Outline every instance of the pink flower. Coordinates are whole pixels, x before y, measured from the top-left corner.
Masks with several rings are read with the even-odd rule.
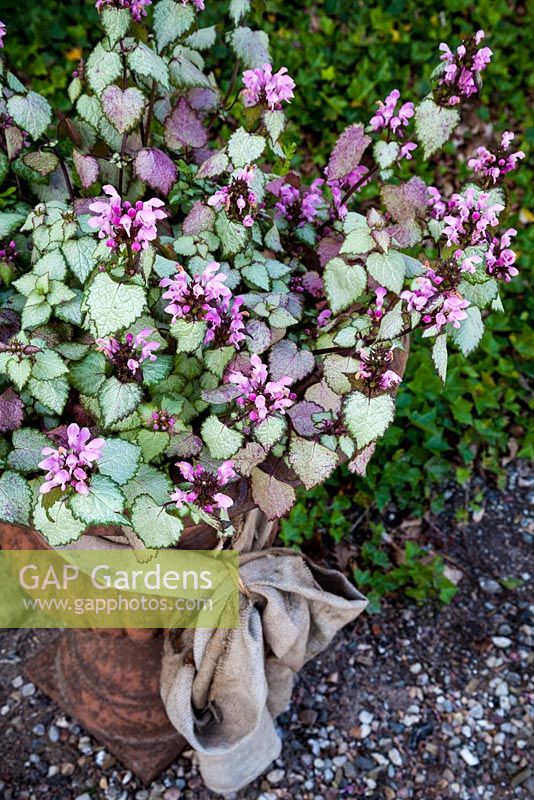
[[[294,380],[288,376],[282,376],[278,381],[269,381],[267,369],[257,354],[253,354],[250,360],[250,369],[247,374],[237,371],[231,371],[227,377],[227,381],[238,386],[241,393],[236,400],[237,405],[246,409],[250,420],[256,422],[264,420],[268,415],[278,412],[284,414],[294,403],[296,395],[290,391],[288,387]]]
[[[345,178],[338,180],[332,180],[328,179],[328,166],[325,170],[325,175],[327,178],[327,185],[332,194],[333,208],[334,213],[332,215],[333,218],[344,219],[348,213],[348,209],[342,200],[347,191],[351,189],[358,184],[358,189],[355,191],[360,191],[367,185],[368,181],[363,180],[369,169],[361,164],[346,175]]]
[[[137,334],[127,333],[122,344],[113,337],[99,337],[95,339],[98,351],[103,352],[106,356],[116,367],[119,380],[126,382],[130,381],[132,377],[136,380],[141,377],[139,370],[142,363],[148,360],[153,362],[157,358],[154,353],[161,345],[157,342],[146,339],[154,332],[152,328],[144,328]]]
[[[401,146],[398,157],[399,159],[406,158],[406,160],[410,160],[413,158],[412,153],[418,146],[413,142],[407,142]]]
[[[245,324],[243,314],[241,310],[244,301],[240,296],[230,301],[226,299],[221,301],[220,305],[211,307],[206,312],[204,318],[208,323],[208,327],[205,338],[205,343],[220,347],[227,345],[234,345],[236,349],[239,349],[241,342],[245,340]]]
[[[497,225],[500,212],[504,209],[504,205],[497,203],[489,204],[490,195],[469,187],[464,194],[453,194],[447,206],[448,213],[444,218],[446,225],[442,233],[447,237],[447,245],[462,243],[464,246],[468,244],[474,245],[485,239],[486,229]]]
[[[460,296],[455,286],[459,282],[458,267],[455,261],[451,260],[446,266],[451,266],[453,274],[447,278],[436,274],[434,270],[427,267],[426,276],[420,276],[415,279],[415,290],[404,290],[399,297],[407,301],[407,310],[422,313],[422,321],[428,327],[435,327],[438,332],[445,324],[450,323],[456,328],[460,328],[460,321],[468,317],[464,310],[470,305],[468,301]]]
[[[248,107],[259,105],[266,105],[272,110],[281,108],[282,102],[290,102],[294,95],[293,90],[296,84],[287,73],[287,68],[283,67],[273,75],[272,70],[272,65],[266,63],[263,68],[247,70],[243,73],[243,81],[245,88],[242,92],[243,102]]]
[[[188,462],[180,462],[176,464],[183,476],[185,481],[192,486],[187,490],[176,488],[170,499],[175,501],[177,508],[182,508],[185,503],[193,503],[208,513],[213,513],[215,509],[227,509],[233,505],[233,500],[227,495],[217,490],[237,477],[234,468],[234,461],[226,460],[218,469],[216,474],[205,469],[200,464],[195,467]]]
[[[375,307],[367,309],[369,310],[366,312],[376,320],[380,320],[383,315],[383,310],[384,300],[387,294],[387,289],[383,287],[377,287],[375,291],[376,296]]]
[[[157,239],[157,221],[167,217],[167,213],[160,208],[165,205],[162,200],[155,198],[145,201],[137,201],[134,206],[127,201],[122,201],[114,187],[110,185],[103,185],[103,192],[109,196],[108,201],[98,200],[90,204],[89,209],[96,214],[87,221],[92,228],[99,229],[98,235],[100,239],[107,239],[106,243],[110,248],[115,249],[125,243],[135,252],[148,248],[149,242]]]
[[[317,321],[317,328],[321,328],[327,325],[329,320],[332,316],[332,311],[329,309],[325,309],[318,314]]]
[[[175,422],[175,418],[164,409],[152,413],[152,426],[154,431],[172,432]]]
[[[96,5],[97,10],[100,11],[103,6],[109,6],[117,8],[124,8],[129,10],[134,21],[140,22],[143,16],[147,14],[145,7],[152,4],[152,0],[97,0]]]
[[[0,242],[0,261],[7,263],[13,263],[18,255],[15,241],[12,240],[7,243],[8,244]]]
[[[357,379],[363,382],[366,388],[372,391],[384,391],[398,385],[402,380],[400,376],[392,370],[387,368],[393,359],[394,354],[393,350],[378,346],[370,349],[366,348],[360,349],[357,353],[360,360],[359,369],[356,375]]]
[[[105,441],[100,438],[91,439],[91,435],[89,429],[85,427],[80,428],[76,423],[71,423],[68,427],[66,433],[66,442],[57,448],[48,447],[42,448],[42,455],[47,457],[39,463],[39,467],[47,471],[45,483],[40,487],[40,493],[44,494],[58,487],[65,491],[69,486],[78,493],[86,496],[89,492],[88,482],[96,463],[101,457]]]
[[[254,176],[254,166],[249,166],[239,169],[229,185],[217,190],[208,200],[208,205],[213,206],[218,211],[224,209],[230,218],[240,221],[248,228],[253,225],[258,205],[257,196],[250,187]]]
[[[4,37],[6,36],[7,30],[5,23],[0,20],[0,48],[4,48]]]
[[[517,232],[514,228],[509,228],[499,237],[494,237],[491,242],[486,257],[486,267],[488,274],[498,279],[502,279],[509,284],[512,278],[518,275],[518,270],[514,265],[516,261],[517,255],[510,247],[512,238],[516,236]]]
[[[508,153],[511,143],[515,137],[515,134],[511,132],[503,132],[501,139],[501,143],[499,147],[492,151],[482,146],[477,148],[476,156],[468,160],[468,165],[479,176],[490,179],[494,183],[500,180],[509,172],[513,170],[517,167],[517,162],[525,157],[525,153],[520,150],[512,153]]]
[[[377,100],[378,109],[377,113],[370,119],[370,125],[374,131],[378,131],[389,128],[394,133],[399,132],[399,136],[402,136],[402,128],[408,125],[410,120],[414,115],[414,104],[410,102],[403,103],[397,112],[396,107],[401,93],[395,88],[386,98],[384,102]]]
[[[444,69],[439,81],[439,91],[438,98],[442,103],[453,106],[461,102],[461,98],[467,98],[479,91],[480,80],[479,76],[489,63],[493,54],[489,47],[477,48],[484,37],[484,31],[480,30],[477,34],[464,41],[453,53],[446,43],[441,43],[439,48],[442,52],[441,59],[445,64]]]
[[[187,5],[191,1],[195,7],[200,11],[204,10],[205,6],[204,4],[204,0],[181,0],[183,6]]]
[[[318,178],[308,187],[303,187],[299,189],[289,183],[285,183],[279,186],[275,185],[271,190],[279,199],[275,206],[277,216],[287,219],[294,226],[301,227],[308,222],[313,222],[319,211],[324,205],[322,189],[325,180]]]
[[[456,259],[459,263],[461,272],[467,272],[473,274],[476,272],[476,265],[482,264],[482,258],[477,255],[465,256],[462,250],[457,250],[454,254]]]

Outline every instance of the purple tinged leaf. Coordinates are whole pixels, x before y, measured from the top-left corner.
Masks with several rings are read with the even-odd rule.
[[[282,340],[273,347],[269,355],[270,375],[273,380],[278,380],[284,376],[288,376],[292,378],[293,382],[300,380],[313,371],[315,364],[315,360],[311,351],[307,350],[299,350],[294,342],[287,340]]]
[[[225,384],[215,389],[202,392],[202,399],[209,403],[220,404],[230,402],[241,394],[241,390],[235,384]]]
[[[170,458],[184,458],[198,455],[202,448],[202,441],[199,437],[192,433],[184,433],[172,436],[170,444],[166,451],[166,455]]]
[[[143,94],[138,89],[131,87],[123,91],[117,85],[110,85],[102,92],[102,106],[105,113],[110,122],[114,125],[118,132],[122,134],[133,129],[142,115],[145,103],[145,99]]]
[[[428,206],[428,192],[427,187],[423,180],[417,177],[413,177],[407,182],[396,185],[386,185],[382,191],[382,198],[390,214],[396,221],[401,223],[412,219],[418,215],[425,216]]]
[[[25,139],[21,130],[16,125],[7,125],[4,130],[5,139],[6,139],[7,152],[9,160],[14,160],[19,154],[23,148]]]
[[[327,411],[332,411],[337,414],[341,408],[341,397],[330,389],[327,383],[324,380],[319,383],[315,384],[308,388],[305,394],[305,399],[318,404],[323,409]]]
[[[223,152],[216,152],[203,162],[199,169],[196,177],[200,179],[217,177],[227,170],[229,162],[228,156]]]
[[[16,312],[10,309],[0,309],[0,343],[7,344],[11,338],[19,332],[21,326],[20,323],[20,317]]]
[[[246,477],[250,476],[252,470],[266,459],[267,454],[264,448],[259,443],[253,442],[248,442],[245,447],[237,451],[232,458],[235,470],[241,475]]]
[[[288,409],[287,413],[290,418],[296,432],[301,436],[310,437],[318,433],[318,428],[312,418],[313,414],[324,413],[324,409],[316,403],[306,400],[296,403],[293,407]]]
[[[375,451],[376,443],[372,443],[360,451],[348,464],[349,471],[363,477],[365,477],[368,464]]]
[[[199,148],[204,146],[207,142],[208,136],[207,131],[197,115],[184,97],[181,97],[178,103],[165,122],[165,139],[167,146],[173,150],[180,151],[185,147]]]
[[[204,231],[212,230],[215,219],[215,213],[212,208],[206,205],[201,201],[196,201],[182,224],[182,232],[186,235],[197,235]]]
[[[343,237],[339,236],[327,236],[319,242],[317,250],[322,268],[331,260],[339,255],[340,250],[343,243]]]
[[[75,148],[73,151],[73,156],[74,164],[83,188],[88,189],[98,180],[100,172],[98,160],[92,156],[79,153]]]
[[[22,424],[24,413],[24,405],[20,397],[14,392],[12,388],[9,388],[0,395],[0,432],[12,431],[18,429]]]
[[[170,157],[162,151],[156,148],[142,148],[137,154],[134,161],[134,169],[138,178],[152,188],[158,191],[164,195],[168,193],[175,182],[178,174],[176,166]]]
[[[246,326],[247,346],[252,353],[259,354],[263,353],[272,344],[272,336],[269,327],[263,322],[259,320],[249,320]]]
[[[253,468],[251,475],[251,486],[253,499],[269,520],[280,518],[286,515],[296,501],[295,489],[290,485],[279,480],[263,471],[258,468]]]
[[[208,112],[216,110],[219,104],[217,93],[214,90],[206,88],[193,88],[188,93],[188,99],[191,106],[195,111],[204,112]]]
[[[363,154],[371,141],[371,137],[364,135],[364,126],[361,124],[353,124],[345,129],[339,138],[331,154],[327,169],[328,178],[331,180],[339,180],[344,178],[359,165]]]

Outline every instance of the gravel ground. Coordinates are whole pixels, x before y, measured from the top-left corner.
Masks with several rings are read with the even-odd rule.
[[[481,484],[485,505],[463,529],[452,523],[454,506],[464,500],[457,494],[451,497],[449,515],[433,519],[428,528],[455,569],[461,567],[460,591],[449,607],[407,605],[406,601],[387,604],[381,616],[364,616],[340,635],[331,649],[302,672],[295,689],[291,711],[278,720],[284,743],[281,757],[264,776],[234,798],[238,800],[332,800],[365,797],[375,800],[502,800],[534,797],[534,771],[529,763],[529,706],[534,694],[528,675],[532,660],[532,629],[529,617],[528,591],[532,562],[533,518],[531,500],[534,478],[522,464],[511,466],[507,490],[500,493]],[[0,796],[6,800],[179,800],[187,798],[206,800],[215,796],[203,787],[191,752],[186,752],[155,783],[145,787],[22,676],[22,663],[32,649],[53,634],[45,631],[10,631],[0,633]],[[510,591],[500,581],[504,577],[518,578],[522,584]]]

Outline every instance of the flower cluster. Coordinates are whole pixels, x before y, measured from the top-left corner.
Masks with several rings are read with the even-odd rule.
[[[230,218],[238,220],[246,227],[251,227],[254,223],[258,202],[256,195],[251,188],[252,181],[254,176],[254,166],[248,166],[238,170],[228,186],[222,187],[208,199],[208,205],[212,206],[218,211],[224,209]]]
[[[147,360],[155,361],[156,357],[153,352],[161,346],[158,342],[146,339],[154,332],[151,328],[144,328],[138,334],[126,333],[123,344],[113,337],[99,337],[95,340],[98,351],[103,352],[106,356],[116,367],[118,379],[127,382],[133,377],[136,381],[141,377],[140,370],[141,364]]]
[[[0,19],[0,48],[4,48],[4,36],[5,38],[7,32],[7,28],[5,24]]]
[[[0,242],[0,261],[8,263],[13,263],[17,255],[17,250],[15,241],[11,239],[7,244]]]
[[[166,312],[172,315],[172,322],[178,319],[207,321],[206,344],[215,343],[218,347],[227,344],[238,347],[245,337],[243,316],[241,309],[243,302],[240,297],[232,298],[231,292],[225,285],[226,275],[219,271],[220,263],[211,261],[201,275],[196,274],[191,279],[181,266],[174,278],[163,278],[159,285],[167,290],[162,295],[163,299],[172,301],[164,308]]]
[[[154,431],[162,431],[167,432],[172,430],[175,424],[176,420],[168,411],[161,409],[161,410],[152,412],[152,427]]]
[[[218,490],[237,477],[233,461],[227,460],[222,463],[215,474],[207,470],[199,464],[194,467],[189,462],[180,462],[176,464],[185,479],[192,487],[186,490],[176,488],[171,497],[177,508],[182,508],[187,502],[196,505],[208,513],[213,513],[215,509],[227,509],[233,505],[233,500],[227,495]]]
[[[417,287],[413,290],[404,290],[399,297],[407,301],[408,311],[416,311],[422,313],[422,320],[425,326],[434,327],[438,333],[444,325],[449,323],[459,329],[461,321],[467,318],[465,310],[469,305],[468,301],[459,294],[455,286],[457,279],[456,273],[457,268],[456,261],[453,265],[453,278],[448,280],[446,276],[439,275],[431,268],[427,266],[426,275],[417,277],[415,281]]]
[[[288,387],[294,380],[288,376],[282,376],[278,381],[269,381],[267,368],[263,363],[258,355],[254,354],[250,359],[251,372],[246,375],[239,371],[230,371],[227,377],[227,381],[237,386],[241,392],[236,401],[238,405],[246,410],[250,421],[261,422],[270,414],[277,412],[284,414],[294,403],[296,395],[290,391]]]
[[[129,10],[134,21],[139,23],[147,13],[145,6],[148,6],[152,4],[152,0],[97,0],[96,5],[97,10],[100,11],[105,6],[111,6],[117,8],[123,8]]]
[[[380,131],[384,129],[389,129],[393,134],[397,134],[402,137],[402,128],[408,125],[415,112],[413,102],[404,102],[397,111],[397,104],[400,98],[400,93],[396,88],[386,97],[384,102],[377,100],[378,109],[375,115],[371,118],[370,123],[372,130],[376,132]]]
[[[204,4],[204,0],[181,0],[182,5],[187,5],[188,3],[192,3],[196,8],[196,9],[200,11],[204,10],[205,6]]]
[[[480,177],[490,179],[494,183],[502,179],[509,172],[516,169],[518,160],[525,158],[525,153],[521,150],[511,153],[509,152],[511,143],[515,137],[515,133],[507,131],[502,134],[500,146],[493,153],[483,146],[477,148],[476,155],[468,160],[468,166]]]
[[[479,30],[474,37],[471,37],[458,46],[454,54],[446,43],[441,43],[439,48],[442,52],[441,59],[446,64],[439,82],[439,99],[446,104],[452,106],[459,104],[462,98],[467,98],[479,91],[480,73],[487,67],[493,54],[488,47],[478,48],[485,35],[483,30]]]
[[[39,467],[47,471],[44,482],[40,488],[40,493],[44,494],[58,487],[64,492],[68,486],[72,488],[79,494],[87,495],[89,491],[88,482],[96,463],[101,457],[105,441],[101,438],[92,439],[89,429],[85,427],[80,428],[77,423],[72,423],[67,427],[65,443],[57,448],[48,447],[42,448],[42,455],[47,457],[39,463]]]
[[[499,237],[493,237],[490,243],[489,248],[485,256],[487,272],[494,277],[503,280],[507,283],[518,274],[518,270],[514,265],[517,257],[515,252],[510,249],[511,239],[516,236],[517,232],[514,228],[509,228]]]
[[[113,186],[104,184],[103,190],[109,197],[108,201],[98,200],[90,204],[89,209],[96,215],[89,218],[88,223],[93,229],[99,229],[99,238],[106,239],[107,246],[114,249],[125,243],[135,252],[148,248],[149,243],[157,238],[157,221],[166,218],[167,214],[161,209],[164,204],[162,200],[155,198],[145,201],[138,201],[133,205],[128,201],[123,201]]]
[[[319,211],[324,205],[324,200],[322,192],[322,188],[325,183],[324,179],[318,178],[309,186],[299,188],[287,182],[273,181],[268,188],[279,199],[275,206],[277,216],[285,219],[295,227],[300,227],[307,223],[313,222]]]
[[[397,373],[387,367],[392,362],[394,355],[393,350],[380,347],[362,348],[357,353],[360,360],[359,369],[356,374],[356,378],[364,383],[365,387],[369,390],[374,391],[385,391],[394,387],[400,383],[402,379]]]
[[[281,108],[282,102],[290,102],[294,95],[295,82],[287,73],[287,68],[283,67],[277,72],[273,74],[272,65],[266,64],[261,68],[246,70],[243,74],[243,83],[245,87],[242,92],[243,101],[245,106],[252,107],[259,105],[266,105],[271,110]]]
[[[498,216],[505,207],[500,203],[491,203],[491,198],[489,194],[472,187],[468,187],[463,194],[454,193],[448,202],[444,201],[435,186],[429,188],[430,204],[434,218],[441,219],[446,223],[443,232],[447,239],[447,245],[460,244],[464,246],[473,245],[485,240],[487,227],[495,227],[498,223]]]

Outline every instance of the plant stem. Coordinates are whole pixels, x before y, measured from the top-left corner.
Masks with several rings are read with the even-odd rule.
[[[59,161],[60,167],[62,171],[64,177],[68,192],[71,203],[74,205],[75,197],[72,184],[68,170],[63,157],[57,147],[53,147],[53,151]]]
[[[148,110],[147,115],[146,125],[143,142],[144,146],[149,146],[151,127],[153,116],[154,107],[156,91],[156,82],[157,81],[153,80],[152,84],[150,97]]]

